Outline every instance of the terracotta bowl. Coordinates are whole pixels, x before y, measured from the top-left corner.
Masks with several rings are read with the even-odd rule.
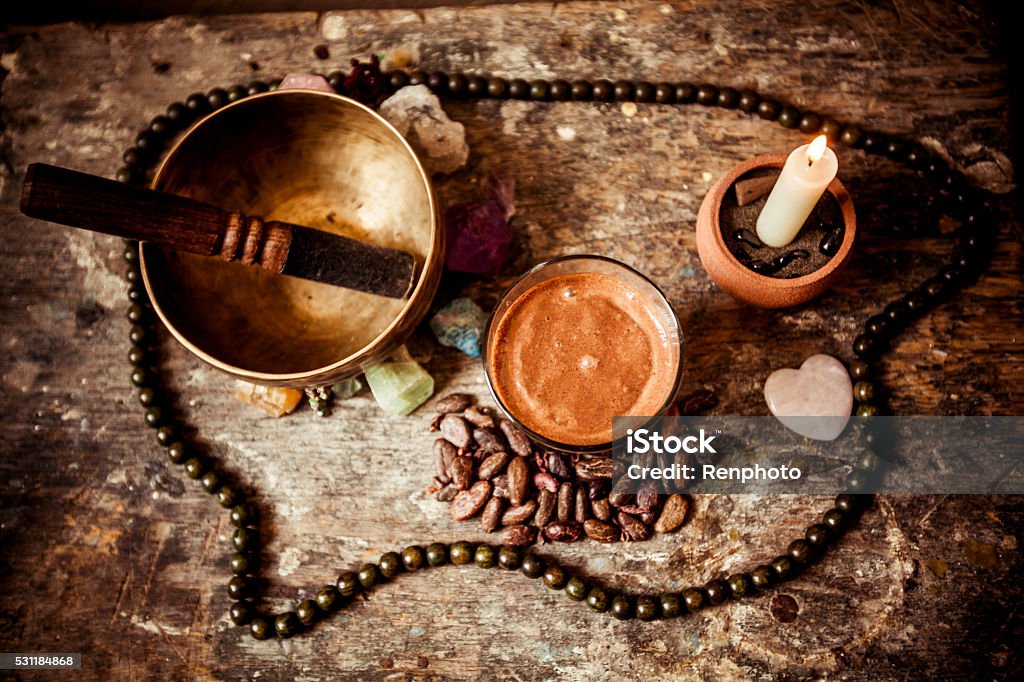
[[[214,112],[195,124],[172,148],[156,173],[153,187],[235,210],[345,235],[414,254],[417,266],[416,283],[408,299],[393,299],[275,274],[240,264],[175,252],[145,243],[140,254],[144,281],[158,316],[179,342],[205,362],[235,377],[266,385],[306,386],[323,385],[360,373],[366,366],[382,360],[407,338],[428,311],[439,281],[444,255],[444,234],[431,182],[409,144],[386,120],[358,102],[330,93],[307,90],[282,90],[245,98]]]
[[[773,167],[782,169],[787,157],[784,153],[756,157],[734,167],[714,184],[702,203],[697,219],[696,238],[699,256],[710,277],[724,290],[740,301],[762,308],[782,308],[797,305],[813,299],[833,285],[847,264],[851,256],[856,234],[856,218],[852,200],[839,179],[834,179],[827,188],[839,205],[845,225],[844,238],[835,256],[820,268],[806,275],[791,279],[776,278],[756,273],[742,264],[728,248],[723,237],[720,222],[721,207],[723,200],[736,181],[752,170]]]

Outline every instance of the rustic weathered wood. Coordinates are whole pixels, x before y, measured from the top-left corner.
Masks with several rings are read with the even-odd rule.
[[[414,283],[415,263],[411,254],[299,226],[227,210],[181,196],[128,185],[96,176],[36,162],[27,167],[21,202],[21,211],[31,217],[111,235],[166,245],[178,250],[262,267],[272,272],[310,279],[396,298],[406,296]],[[295,238],[299,242],[294,253],[291,248]]]
[[[123,265],[117,240],[30,222],[15,211],[21,170],[34,160],[110,175],[144,123],[191,92],[303,69],[343,67],[348,56],[381,53],[441,70],[475,70],[513,76],[686,78],[743,86],[887,131],[918,135],[983,186],[1004,194],[1013,187],[1005,71],[983,3],[723,2],[536,4],[480,8],[189,18],[126,26],[63,25],[7,38],[3,87],[2,215],[4,240],[0,289],[3,392],[0,398],[0,650],[84,651],[83,679],[569,679],[1020,677],[1023,503],[1015,497],[884,497],[826,559],[770,597],[713,609],[694,617],[651,625],[596,616],[518,575],[452,567],[401,578],[309,634],[286,643],[257,643],[227,623],[230,528],[220,508],[168,463],[143,423],[128,381]],[[820,299],[792,311],[755,310],[737,303],[710,283],[696,256],[692,224],[708,184],[743,158],[795,148],[804,136],[735,112],[698,107],[593,105],[466,101],[445,105],[468,128],[472,165],[436,184],[447,203],[471,198],[482,174],[499,165],[516,177],[515,255],[497,283],[446,278],[442,298],[463,291],[488,308],[511,277],[533,263],[564,253],[596,252],[619,258],[652,276],[676,305],[687,331],[684,393],[710,389],[720,414],[766,414],[760,387],[768,373],[822,351],[849,360],[849,346],[866,317],[937,270],[950,252],[949,225],[922,179],[887,161],[840,148],[840,175],[857,203],[860,243],[844,278]],[[430,539],[485,539],[476,520],[458,524],[424,492],[433,472],[429,407],[406,419],[385,417],[364,391],[320,421],[306,411],[275,421],[235,401],[230,381],[165,341],[162,353],[175,404],[202,450],[225,461],[266,514],[265,569],[274,606],[281,607],[379,552]],[[920,320],[898,340],[879,370],[897,414],[1023,413],[1020,214],[1003,196],[999,248],[980,283]],[[828,499],[712,496],[696,499],[692,519],[680,532],[641,543],[543,548],[576,569],[631,590],[675,589],[772,556],[822,512]],[[439,394],[457,390],[486,396],[479,363],[433,343],[426,330],[411,345],[437,379]],[[312,48],[329,43],[331,64],[316,59]]]

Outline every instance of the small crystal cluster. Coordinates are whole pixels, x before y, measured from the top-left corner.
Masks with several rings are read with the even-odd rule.
[[[508,220],[515,214],[514,197],[515,183],[511,177],[493,172],[483,182],[484,198],[480,201],[457,204],[448,208],[445,215],[447,242],[446,267],[452,271],[495,276],[500,270],[506,258],[512,238]]]
[[[473,358],[479,358],[481,354],[481,341],[487,316],[481,307],[469,298],[462,297],[454,300],[439,310],[428,323],[438,341],[442,345],[456,348]]]

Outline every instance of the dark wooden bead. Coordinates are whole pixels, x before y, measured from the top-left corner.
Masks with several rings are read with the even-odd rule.
[[[449,76],[447,86],[447,92],[454,97],[462,97],[467,93],[468,81],[464,75],[457,73]]]
[[[806,134],[811,134],[818,133],[821,127],[821,119],[816,114],[810,113],[805,113],[800,119],[798,126],[799,131]]]
[[[418,85],[425,84],[429,81],[429,76],[424,70],[414,70],[409,75],[408,85]]]
[[[856,467],[867,474],[871,474],[877,471],[880,465],[879,457],[870,449],[865,449],[859,456],[856,463]]]
[[[515,547],[510,545],[504,545],[499,549],[498,556],[498,566],[503,569],[508,570],[518,570],[522,561],[522,551]]]
[[[586,597],[587,606],[593,611],[602,613],[608,611],[611,605],[611,599],[608,593],[602,587],[595,586],[591,588]]]
[[[135,175],[132,170],[127,167],[122,167],[115,173],[115,178],[119,183],[128,184],[135,182]]]
[[[890,331],[891,321],[888,317],[883,314],[878,314],[869,318],[865,324],[865,328],[866,332],[877,337],[883,337]]]
[[[260,616],[254,617],[250,624],[250,632],[253,637],[258,640],[266,640],[273,636],[274,632],[273,628],[268,620],[265,617]]]
[[[845,526],[846,520],[846,516],[843,511],[837,508],[832,508],[824,513],[822,520],[823,524],[829,528],[834,533],[839,533]]]
[[[196,457],[192,457],[184,463],[185,474],[191,479],[196,480],[200,479],[207,469],[207,464],[202,458]]]
[[[253,585],[250,580],[243,576],[233,576],[230,580],[227,586],[227,592],[229,597],[233,600],[240,600],[252,596],[253,591]]]
[[[618,620],[627,620],[633,617],[634,613],[634,608],[632,599],[626,595],[621,594],[617,594],[612,600],[610,612],[612,616]]]
[[[168,119],[180,126],[190,120],[191,120],[191,115],[185,104],[181,102],[174,102],[168,106],[165,113]]]
[[[888,304],[884,310],[884,314],[897,325],[901,325],[907,321],[911,316],[911,312],[902,300]]]
[[[659,604],[661,613],[664,618],[674,618],[679,616],[683,610],[683,603],[679,594],[673,593],[663,593],[659,599]]]
[[[572,86],[566,81],[561,79],[552,80],[550,87],[550,98],[554,101],[566,101],[570,99],[572,95]]]
[[[274,626],[275,632],[279,638],[286,639],[298,634],[302,631],[302,626],[295,612],[285,612],[277,616],[274,621]]]
[[[775,120],[784,128],[796,128],[799,124],[802,114],[798,108],[787,105],[782,107]]]
[[[170,461],[175,464],[182,464],[187,459],[188,455],[187,450],[182,442],[178,441],[169,445],[167,454]]]
[[[254,571],[255,566],[255,562],[254,558],[242,553],[234,553],[229,560],[229,568],[234,575],[243,575]]]
[[[329,73],[326,79],[330,87],[337,91],[343,86],[345,75],[343,72],[335,70]]]
[[[426,83],[429,89],[438,95],[446,94],[449,81],[448,75],[444,72],[436,71],[429,74]]]
[[[576,576],[571,576],[567,582],[564,589],[568,598],[574,601],[584,601],[590,588],[584,580]]]
[[[156,391],[150,387],[144,387],[139,390],[138,399],[141,406],[147,407],[153,404],[156,398]],[[138,348],[140,347],[134,346],[132,348]],[[138,362],[142,362],[141,358]]]
[[[472,97],[482,97],[488,95],[488,80],[482,77],[474,75],[467,78],[466,93]]]
[[[548,565],[543,572],[543,582],[549,589],[558,590],[563,589],[568,581],[569,577],[562,568],[556,565]]]
[[[636,598],[636,615],[637,619],[646,622],[655,620],[659,614],[659,602],[651,596],[640,596]]]
[[[868,481],[868,476],[863,472],[855,469],[847,474],[847,476],[845,481],[846,489],[852,492],[859,492],[864,488]]]
[[[813,556],[813,547],[804,539],[797,539],[790,543],[787,549],[787,553],[794,562],[801,565],[809,563]]]
[[[122,157],[125,164],[129,166],[134,166],[140,163],[143,159],[145,155],[141,150],[136,147],[131,147],[124,152]]]
[[[530,87],[529,98],[534,101],[548,101],[550,98],[550,84],[545,80],[539,79],[531,82]]]
[[[857,336],[853,343],[852,347],[854,354],[863,359],[872,357],[878,349],[879,344],[875,336],[868,334],[862,334]]]
[[[346,599],[350,599],[361,590],[360,582],[357,574],[353,572],[347,572],[340,575],[336,582],[336,586],[340,595]]]
[[[817,550],[826,547],[832,540],[831,534],[829,528],[823,524],[813,524],[806,529],[805,534],[805,539],[811,547]]]
[[[706,592],[701,588],[688,588],[682,592],[683,603],[689,612],[696,612],[701,610],[708,605],[708,600]]]
[[[885,140],[883,136],[879,133],[871,131],[867,131],[864,135],[860,146],[866,151],[872,153],[878,153],[884,148]]]
[[[381,574],[385,579],[390,579],[402,572],[403,566],[402,560],[398,553],[393,551],[382,554],[378,561],[378,566]]]
[[[825,134],[828,138],[830,143],[838,141],[842,131],[842,124],[834,118],[827,118],[821,122],[820,130],[821,134]]]
[[[426,549],[426,557],[428,565],[432,567],[436,567],[444,565],[448,563],[448,546],[442,543],[430,543]]]
[[[229,513],[229,517],[230,521],[233,525],[241,527],[253,525],[256,521],[257,517],[257,510],[251,503],[240,503],[232,507]]]
[[[593,97],[593,86],[589,81],[577,80],[572,83],[571,88],[571,98],[575,101],[590,101]]]
[[[916,315],[925,311],[929,306],[929,301],[917,291],[911,291],[906,294],[903,300],[910,312]]]
[[[508,85],[509,98],[522,100],[529,99],[530,95],[530,85],[523,79],[516,78],[510,81]]]
[[[229,608],[229,616],[232,622],[237,626],[244,626],[251,622],[254,615],[254,610],[252,604],[246,601],[235,601]]]
[[[865,381],[859,381],[854,385],[853,390],[854,397],[856,401],[865,403],[871,401],[874,397],[875,393],[873,384]]]
[[[744,89],[739,91],[738,101],[737,105],[740,110],[749,113],[755,112],[760,102],[760,97],[755,91],[748,89]]]
[[[224,508],[231,508],[240,502],[242,498],[241,494],[233,487],[229,485],[222,485],[217,491],[215,495],[219,505]]]
[[[775,573],[770,566],[762,565],[757,567],[750,572],[750,578],[752,586],[758,590],[764,590],[770,587],[774,584],[775,577]]]
[[[855,380],[862,380],[871,377],[871,368],[870,364],[862,360],[855,359],[850,362],[850,375]]]
[[[520,571],[527,577],[533,579],[539,578],[544,574],[545,568],[545,561],[533,553],[526,553],[522,559]]]
[[[402,70],[391,71],[387,76],[389,85],[392,91],[396,91],[408,85],[409,83],[409,76]]]
[[[722,108],[731,109],[738,107],[740,97],[738,91],[731,87],[723,87],[718,92],[716,105]]]
[[[474,558],[475,549],[473,545],[466,541],[459,541],[451,545],[449,552],[451,562],[456,565],[466,565],[473,562]]]
[[[247,87],[237,84],[230,87],[227,92],[227,98],[228,102],[234,102],[244,98],[247,96]]]
[[[635,89],[635,98],[637,102],[646,103],[654,102],[655,96],[655,87],[651,82],[642,81],[637,83]]]
[[[787,580],[795,575],[797,571],[797,566],[794,562],[791,557],[786,555],[776,557],[771,563],[770,566],[775,575],[776,580],[781,581]]]
[[[403,565],[406,570],[411,572],[416,571],[423,567],[426,561],[425,553],[422,547],[416,545],[412,545],[405,548],[401,553],[401,560]]]
[[[636,90],[634,85],[631,81],[625,80],[619,80],[615,82],[613,87],[614,99],[621,102],[634,100]]]
[[[717,579],[709,582],[704,586],[704,590],[710,604],[715,605],[720,604],[726,600],[730,595],[729,587],[724,580]]]
[[[731,595],[735,600],[750,595],[753,591],[753,585],[750,575],[745,573],[738,573],[730,576],[727,580],[727,584]]]
[[[694,102],[696,98],[697,90],[693,84],[688,82],[680,82],[675,85],[675,99],[677,103],[686,104]]]
[[[709,84],[701,84],[697,89],[696,98],[696,102],[701,105],[710,106],[717,104],[718,96],[718,89],[716,86]]]
[[[248,95],[250,96],[266,92],[268,91],[268,86],[266,82],[260,80],[256,80],[249,83],[246,90]]]
[[[775,120],[781,110],[781,106],[777,101],[769,99],[762,99],[758,105],[757,112],[759,117],[766,120]]]
[[[858,406],[856,413],[858,417],[866,418],[873,417],[878,415],[878,410],[876,406],[869,404],[862,404]]]
[[[236,551],[240,552],[251,553],[256,551],[259,546],[259,534],[255,529],[247,528],[236,528],[232,535],[232,544]]]
[[[837,496],[834,503],[835,507],[847,514],[852,514],[858,511],[863,507],[864,500],[861,496],[844,493]]]
[[[846,146],[855,147],[859,146],[863,137],[863,133],[861,129],[855,126],[845,126],[840,136],[839,141]]]
[[[202,476],[199,480],[201,485],[205,492],[212,494],[218,490],[221,484],[220,479],[216,472],[210,471]]]
[[[132,344],[141,345],[146,339],[148,335],[146,329],[140,325],[132,325],[129,331],[129,339]],[[150,377],[149,373],[143,368],[144,374],[144,380],[138,380],[133,376],[132,381],[137,386],[145,385],[149,381]]]
[[[593,87],[593,97],[594,101],[605,102],[614,100],[615,90],[614,85],[608,80],[602,79],[594,82]]]
[[[315,601],[311,599],[307,599],[300,602],[296,607],[295,614],[299,622],[305,626],[310,626],[314,624],[321,613]]]
[[[489,97],[497,99],[503,99],[509,96],[509,84],[504,78],[492,77],[487,81],[487,93]]]
[[[376,585],[381,581],[382,577],[381,571],[377,565],[372,563],[364,563],[357,572],[357,576],[360,586],[364,589],[368,589]]]
[[[662,104],[670,104],[675,103],[676,97],[675,86],[669,83],[659,83],[655,85],[654,102]]]
[[[210,109],[210,105],[203,93],[193,93],[186,98],[185,103],[186,108],[192,113],[193,117],[197,115],[207,113]]]
[[[344,599],[336,588],[331,585],[327,585],[320,588],[317,592],[315,597],[315,601],[318,607],[325,613],[331,613],[338,609],[343,603]]]

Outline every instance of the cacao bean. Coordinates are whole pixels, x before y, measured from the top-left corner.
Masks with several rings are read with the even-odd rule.
[[[572,518],[573,514],[574,498],[573,485],[568,481],[562,483],[558,490],[557,497],[557,519],[560,521],[566,521]]]
[[[559,542],[573,542],[579,540],[583,533],[583,528],[581,524],[573,520],[562,520],[549,523],[544,529],[544,533],[545,537],[552,541]]]
[[[559,485],[559,483],[557,479],[549,473],[542,472],[535,474],[533,481],[535,486],[539,489],[547,490],[553,494],[557,492]]]
[[[584,523],[588,517],[589,501],[586,490],[583,486],[576,488],[575,495],[575,520],[580,523]]]
[[[493,478],[492,483],[494,487],[493,493],[495,497],[508,498],[509,494],[507,475],[501,474]]]
[[[450,506],[450,515],[453,520],[460,521],[469,519],[481,510],[491,495],[491,484],[486,481],[478,481],[467,490],[459,491],[455,496]]]
[[[474,406],[469,408],[464,412],[463,417],[477,427],[482,428],[493,428],[495,425],[494,419],[489,408],[485,407]]]
[[[651,528],[632,515],[620,511],[616,516],[616,522],[622,530],[622,538],[627,541],[638,541],[647,540],[652,534]]]
[[[533,544],[536,540],[537,534],[537,530],[535,527],[523,525],[511,526],[505,529],[502,538],[503,544],[514,546],[525,546]]]
[[[443,436],[456,447],[465,448],[469,446],[472,440],[472,435],[468,423],[460,417],[451,413],[445,415],[440,424],[440,430]]]
[[[614,507],[621,507],[627,505],[632,504],[635,499],[634,495],[626,493],[612,492],[609,496],[609,502]]]
[[[489,533],[493,532],[500,524],[504,502],[501,498],[491,497],[484,507],[481,517],[481,525],[484,532]]]
[[[572,479],[573,473],[565,459],[560,453],[554,452],[547,452],[545,458],[548,471],[555,476],[564,480]]]
[[[602,498],[591,501],[591,509],[594,516],[598,519],[604,521],[609,521],[611,517],[611,506],[607,498]]]
[[[660,496],[657,491],[657,487],[653,484],[649,483],[644,483],[638,491],[636,505],[648,511],[652,510],[658,505]]]
[[[532,449],[529,437],[508,420],[502,420],[500,424],[500,429],[505,436],[509,444],[511,450],[518,456],[530,456]]]
[[[662,534],[674,532],[681,527],[684,523],[689,510],[689,500],[681,495],[677,494],[671,494],[666,500],[662,510],[654,526],[655,531]]]
[[[597,519],[589,519],[584,524],[584,529],[587,537],[598,542],[606,543],[618,541],[620,537],[620,529],[612,523]]]
[[[452,461],[456,455],[456,449],[452,444],[443,438],[439,438],[435,440],[433,450],[434,450],[435,466],[438,477],[450,477],[449,468]]]
[[[575,469],[577,477],[583,480],[592,480],[602,478],[611,478],[613,473],[612,466],[612,460],[608,457],[601,456],[599,457],[582,457],[575,465]]]
[[[497,452],[490,455],[482,461],[478,468],[478,476],[480,479],[489,480],[502,471],[503,471],[509,459],[509,455],[504,452]]]
[[[511,526],[525,524],[534,514],[537,508],[537,502],[531,499],[521,505],[511,507],[505,511],[501,519],[502,526]]]
[[[462,412],[472,405],[474,399],[470,394],[454,393],[438,400],[434,407],[437,413],[443,415],[456,412]]]
[[[526,457],[515,457],[509,462],[507,470],[510,503],[515,506],[521,505],[525,502],[529,486],[529,466]]]
[[[455,486],[461,490],[465,490],[470,487],[473,479],[473,474],[474,462],[473,458],[466,456],[457,456],[453,461],[450,468],[451,479]]]
[[[653,525],[658,517],[658,514],[653,510],[651,511],[645,511],[639,515],[639,519],[645,524],[649,526]]]
[[[505,443],[495,430],[488,428],[478,428],[473,431],[473,438],[482,450],[492,453],[506,450]]]
[[[556,495],[547,489],[541,489],[538,494],[537,499],[537,511],[534,518],[534,525],[541,527],[545,527],[550,520],[555,509],[556,503]]]
[[[442,502],[451,502],[459,492],[459,490],[456,486],[449,484],[437,492],[436,499]]]
[[[441,421],[443,420],[444,415],[438,414],[433,417],[429,427],[429,431],[434,432],[439,431]]]
[[[593,500],[607,497],[611,489],[611,479],[603,478],[590,481],[587,482],[587,490],[589,499]]]
[[[618,507],[618,510],[628,514],[637,516],[645,512],[646,509],[636,504],[629,504]]]

